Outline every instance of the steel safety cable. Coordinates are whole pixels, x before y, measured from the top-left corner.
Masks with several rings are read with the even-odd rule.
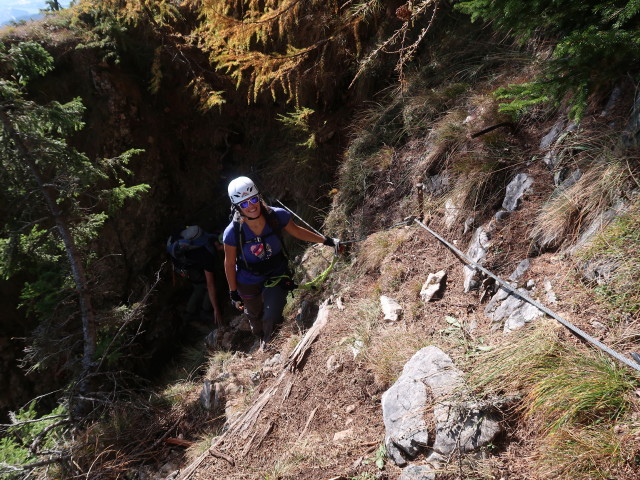
[[[522,292],[517,290],[507,282],[494,274],[471,259],[456,247],[425,225],[419,220],[415,218],[415,222],[445,245],[470,265],[478,269],[495,280],[499,284],[504,288],[523,300],[533,305],[543,312],[550,316],[577,335],[623,363],[640,372],[640,364],[629,359],[604,344],[561,317],[537,301]]]
[[[276,202],[280,204],[283,208],[293,215],[299,220],[302,222],[314,232],[319,235],[325,237],[318,230],[313,227],[293,211],[283,204],[279,199],[275,199]]]

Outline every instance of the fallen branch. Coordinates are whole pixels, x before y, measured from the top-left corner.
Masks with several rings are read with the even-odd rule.
[[[69,460],[72,457],[69,455],[60,455],[62,456],[53,457],[49,459],[22,465],[12,465],[4,463],[1,465],[7,470],[0,470],[0,473],[6,473],[22,471],[28,470],[32,470],[36,468],[53,464]]]
[[[315,323],[307,332],[301,341],[290,355],[280,374],[273,384],[267,388],[247,411],[230,425],[228,429],[213,442],[210,448],[188,465],[176,480],[188,480],[209,455],[224,459],[234,466],[234,460],[215,449],[229,439],[239,434],[245,441],[249,436],[249,427],[256,425],[258,417],[264,407],[275,395],[285,379],[291,379],[284,389],[284,401],[290,393],[293,384],[292,371],[296,369],[307,353],[311,345],[318,337],[324,326],[329,322],[329,311],[328,300],[321,305]],[[245,442],[243,451],[248,451],[257,436],[257,432],[254,432],[249,441]],[[261,436],[259,443],[261,443],[275,425],[272,421]]]
[[[33,423],[59,418],[67,417],[66,413],[60,415],[53,415],[39,418],[30,420],[21,421],[9,424],[0,424],[0,427],[13,427],[20,426]]]
[[[209,452],[212,456],[223,459],[228,462],[231,466],[235,466],[235,462],[231,456],[226,455],[219,451],[214,449],[211,447],[209,450]]]
[[[298,367],[306,355],[312,343],[314,343],[324,326],[328,323],[329,317],[329,308],[328,303],[326,300],[320,307],[316,320],[312,326],[289,356],[289,357],[284,367],[293,372]]]
[[[164,443],[174,445],[189,447],[193,445],[193,442],[182,439],[170,437],[171,438],[168,438],[164,439]]]
[[[315,415],[319,407],[315,407],[311,412],[303,429],[298,438],[298,440],[302,439],[306,434],[309,426]]]

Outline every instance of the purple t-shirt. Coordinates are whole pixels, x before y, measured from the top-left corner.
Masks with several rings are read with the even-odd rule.
[[[259,264],[282,254],[283,249],[279,237],[267,223],[259,236],[252,232],[245,223],[241,223],[243,242],[242,247],[245,259],[250,268],[254,264],[257,268]],[[276,263],[273,270],[265,274],[259,274],[247,270],[243,260],[236,261],[236,278],[239,283],[248,284],[254,284],[263,282],[271,277],[283,274],[286,270],[286,258]],[[226,228],[223,235],[224,244],[238,248],[238,241],[232,221]],[[291,213],[281,208],[271,206],[282,229],[291,221]]]

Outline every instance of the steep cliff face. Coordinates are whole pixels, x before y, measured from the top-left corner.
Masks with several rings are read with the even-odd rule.
[[[302,292],[297,316],[290,314],[270,349],[210,362],[208,371],[194,388],[209,410],[203,417],[221,419],[224,426],[201,455],[196,434],[185,463],[175,457],[163,464],[182,480],[213,477],[232,478],[278,476],[297,479],[334,478],[454,479],[461,478],[591,478],[596,471],[627,480],[637,477],[639,442],[637,423],[638,399],[626,396],[637,391],[637,314],[612,308],[609,296],[594,295],[594,280],[582,276],[579,265],[586,246],[614,240],[608,229],[618,221],[637,234],[634,205],[637,193],[635,154],[619,143],[626,136],[633,88],[624,84],[612,110],[609,98],[597,103],[578,129],[559,112],[533,124],[495,134],[490,141],[473,135],[495,125],[492,111],[467,102],[456,117],[455,144],[442,144],[437,121],[428,137],[411,138],[377,154],[365,180],[371,189],[351,211],[350,253],[332,274],[330,288],[318,293]],[[312,247],[302,268],[309,271],[331,258],[321,247]],[[559,198],[566,198],[577,211],[566,217],[556,210],[551,222],[545,211]],[[592,434],[594,442],[577,447],[590,458],[578,456],[571,441],[557,441],[567,431],[570,438]],[[341,191],[330,216],[338,225],[342,214],[353,191]],[[535,301],[591,338],[576,336],[525,298]],[[437,296],[425,299],[426,284],[435,272],[445,274]],[[592,174],[610,182],[615,175],[620,184],[608,193],[595,189]],[[411,213],[468,257],[462,257],[411,218],[401,223]],[[304,314],[315,301],[320,310],[311,329],[303,330]],[[608,148],[614,148],[631,170],[619,177]],[[615,348],[629,363],[602,354],[593,339]],[[615,397],[622,401],[619,409],[597,409],[594,404]],[[511,286],[509,291],[470,263],[477,262]],[[492,177],[485,191],[468,175],[484,176],[489,171]],[[617,445],[617,453],[593,460],[605,445]],[[612,270],[594,275],[606,290]],[[551,245],[540,240],[560,231],[559,242]],[[598,131],[611,128],[603,145],[596,142]],[[346,185],[353,166],[343,169],[340,180]],[[483,155],[499,159],[496,173]],[[571,223],[582,207],[584,223]],[[583,201],[598,198],[598,207]]]

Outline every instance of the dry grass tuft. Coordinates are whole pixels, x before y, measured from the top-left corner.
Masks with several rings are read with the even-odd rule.
[[[532,382],[531,375],[540,369],[545,358],[555,356],[560,348],[558,336],[559,328],[555,322],[549,322],[540,321],[537,326],[522,333],[515,338],[511,338],[501,346],[481,356],[468,375],[468,382],[471,388],[486,395],[498,395],[506,393],[514,393],[521,390]]]
[[[626,161],[622,161],[615,159],[609,159],[604,161],[599,161],[589,168],[574,185],[555,194],[543,207],[532,229],[531,236],[542,248],[554,248],[566,244],[574,244],[585,230],[598,221],[606,223],[605,213],[616,205],[621,199],[621,192],[627,191],[635,182],[633,173]]]
[[[540,478],[568,478],[578,480],[604,479],[615,478],[621,480],[625,479],[629,480],[637,478],[637,456],[640,452],[639,427],[633,432],[620,433],[610,425],[600,425],[586,428],[564,428],[544,438],[537,452],[538,474]]]
[[[395,229],[378,232],[371,235],[359,245],[359,249],[357,257],[358,259],[354,266],[354,270],[356,275],[368,274],[380,271],[385,259],[397,251],[405,240],[406,241],[410,233],[405,229]]]
[[[208,357],[207,368],[205,378],[211,379],[215,378],[224,372],[225,368],[225,364],[230,361],[233,357],[233,353],[229,351],[217,351]]]
[[[636,316],[640,311],[640,200],[636,198],[634,203],[621,215],[617,218],[576,254],[581,261],[577,268],[585,268],[590,272],[598,272],[597,278],[589,278],[596,292],[617,309]]]
[[[208,432],[201,434],[198,438],[192,445],[188,447],[185,453],[186,458],[188,463],[195,461],[198,457],[210,448],[213,442],[217,436],[219,436],[220,432],[212,432],[208,431]]]
[[[419,350],[429,344],[428,340],[417,327],[409,327],[401,332],[395,329],[379,330],[372,336],[365,355],[365,359],[368,369],[372,371],[376,383],[379,387],[387,389],[399,376],[406,362]]]
[[[637,408],[637,401],[633,396],[639,385],[639,379],[624,366],[609,357],[590,349],[578,348],[560,340],[559,336],[550,332],[550,324],[543,322],[538,326],[521,335],[512,342],[482,356],[469,376],[469,385],[483,395],[498,395],[520,393],[521,399],[516,411],[527,424],[527,428],[536,436],[539,447],[535,453],[535,469],[539,470],[540,478],[611,478],[613,472],[624,471],[635,464],[638,447],[638,426],[631,421],[633,410]],[[624,429],[635,432],[630,446],[625,445],[615,429]]]

